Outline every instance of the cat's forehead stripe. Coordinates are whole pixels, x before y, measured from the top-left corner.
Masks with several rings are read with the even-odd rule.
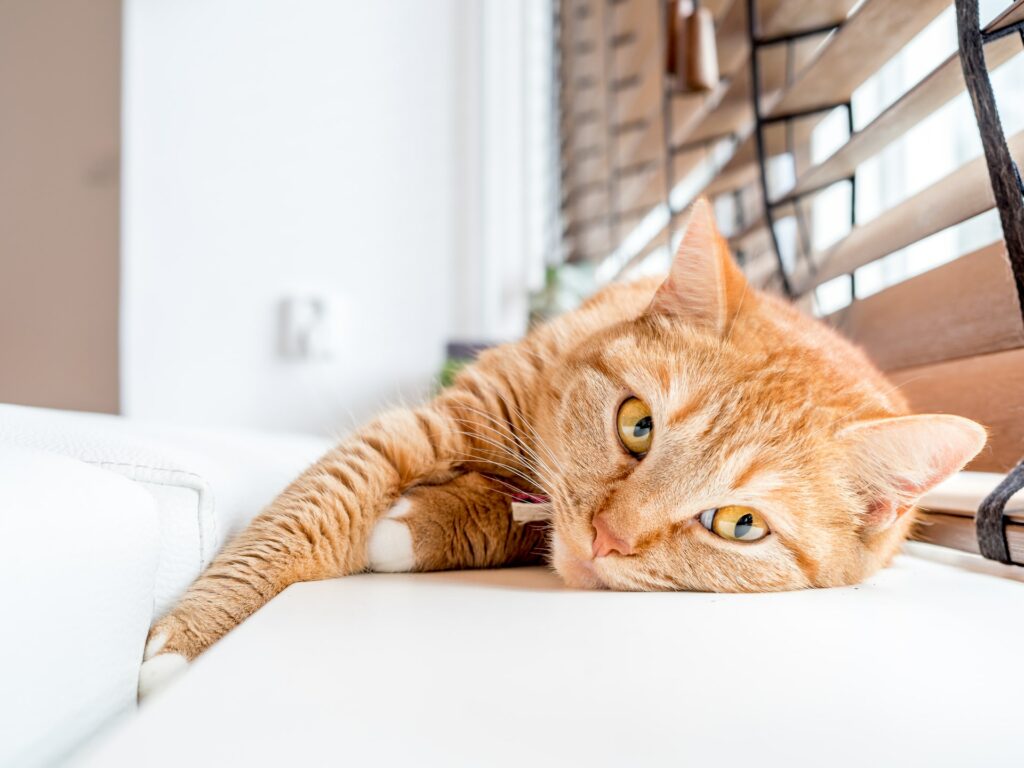
[[[667,427],[675,427],[680,425],[692,418],[697,412],[701,405],[700,398],[695,397],[691,397],[681,406],[669,413],[665,421]]]

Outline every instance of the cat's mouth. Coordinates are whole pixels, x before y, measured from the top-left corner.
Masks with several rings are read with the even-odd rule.
[[[607,589],[608,585],[603,580],[598,573],[593,559],[576,556],[555,529],[551,531],[551,564],[569,587],[580,589]]]

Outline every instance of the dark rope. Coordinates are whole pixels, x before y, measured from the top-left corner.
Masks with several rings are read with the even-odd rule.
[[[1012,564],[1006,533],[1004,517],[1005,506],[1013,495],[1024,487],[1024,459],[1022,459],[979,506],[975,520],[977,538],[981,554],[986,558]]]

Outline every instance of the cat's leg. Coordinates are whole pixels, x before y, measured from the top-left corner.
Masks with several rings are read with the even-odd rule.
[[[297,479],[222,550],[171,611],[152,626],[140,673],[139,694],[146,694],[292,583],[338,576],[365,570],[368,537],[377,518],[384,513],[406,488],[429,477],[433,471],[446,469],[443,454],[460,452],[443,427],[443,415],[427,407],[418,411],[397,411],[380,418],[327,453]]]
[[[452,473],[456,465],[471,466],[475,460],[487,467],[504,466],[517,478],[526,479],[529,467],[512,463],[524,440],[494,417],[508,396],[489,387],[482,376],[476,381],[467,370],[466,387],[454,387],[420,410],[390,412],[353,435],[310,467],[221,552],[172,610],[151,628],[140,676],[140,692],[143,696],[292,583],[336,577],[367,569],[368,542],[375,523],[406,490]]]
[[[379,572],[429,571],[542,563],[546,541],[543,525],[517,523],[512,518],[510,491],[508,483],[470,471],[442,484],[420,486],[407,491],[376,524],[369,539],[368,552],[369,569]]]

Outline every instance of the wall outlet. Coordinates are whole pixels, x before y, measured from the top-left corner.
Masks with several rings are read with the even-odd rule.
[[[287,297],[281,301],[279,346],[282,357],[294,360],[329,360],[335,357],[336,346],[340,336],[338,302],[335,298],[318,294]]]

